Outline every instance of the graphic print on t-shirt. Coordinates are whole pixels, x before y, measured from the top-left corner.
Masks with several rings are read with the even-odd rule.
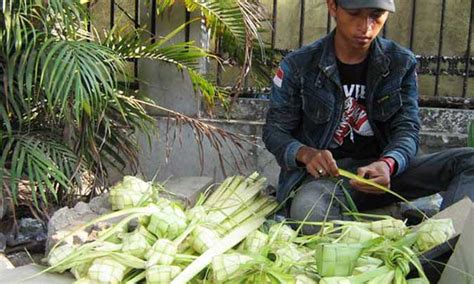
[[[349,135],[352,142],[354,142],[354,132],[362,136],[373,136],[374,134],[368,120],[365,104],[365,86],[360,84],[350,84],[348,85],[343,85],[343,89],[345,97],[344,112],[340,123],[335,133],[334,138],[335,142],[339,145],[342,145],[346,136]]]

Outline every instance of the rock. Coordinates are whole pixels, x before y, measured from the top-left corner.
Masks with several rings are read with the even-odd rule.
[[[11,245],[18,245],[27,243],[35,241],[39,242],[47,240],[47,236],[45,224],[41,221],[31,218],[22,218],[19,223],[18,233],[16,237],[13,241],[15,244],[8,244]]]
[[[161,196],[184,203],[185,206],[190,207],[194,206],[200,194],[202,193],[212,184],[213,180],[211,177],[180,177],[169,181],[164,185],[165,189],[168,193],[164,192]]]
[[[90,207],[87,203],[81,202],[79,202],[75,205],[74,210],[76,213],[81,215],[93,213]]]
[[[59,241],[83,225],[99,217],[99,215],[90,210],[89,206],[86,207],[85,205],[81,204],[75,208],[64,207],[54,213],[48,224],[48,236],[46,244],[46,253]],[[87,238],[89,231],[87,230],[78,233],[78,236],[74,237],[69,237],[65,242],[72,244],[76,243],[76,244],[84,242]]]
[[[107,213],[111,212],[111,206],[108,200],[108,194],[104,194],[94,198],[88,204],[84,202],[79,202],[72,208],[64,207],[54,213],[48,224],[48,238],[46,244],[46,253],[49,253],[50,250],[58,241],[63,239],[68,236],[71,232],[75,231],[80,227],[89,222]],[[65,241],[71,244],[81,244],[92,239],[89,236],[93,228],[89,227],[77,232],[74,236],[68,237]],[[109,226],[121,220],[121,218],[110,220],[111,221],[102,222],[104,227]]]
[[[33,263],[41,263],[42,257],[43,259],[43,254],[29,254],[25,252],[16,252],[18,253],[14,253],[7,255],[8,260],[9,260],[14,267],[18,267],[27,265]],[[3,274],[2,272],[2,276],[3,278]]]
[[[5,203],[3,194],[3,190],[0,190],[0,220],[2,219],[5,214],[4,210],[5,206],[4,203]]]
[[[5,196],[3,190],[0,190],[0,219],[1,221],[3,217],[7,215],[9,207],[10,200]]]
[[[90,201],[89,206],[92,211],[97,214],[102,215],[111,211],[111,205],[109,201],[109,194],[107,193],[102,194],[102,195],[95,197]]]
[[[2,233],[0,233],[0,253],[3,253],[5,251],[7,242],[5,235]]]

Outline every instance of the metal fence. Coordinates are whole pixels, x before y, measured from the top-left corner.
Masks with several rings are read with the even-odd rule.
[[[433,94],[426,95],[422,97],[422,101],[426,104],[456,106],[473,106],[472,98],[466,99],[465,98],[474,96],[474,94],[468,93],[468,86],[469,78],[474,78],[474,72],[471,68],[474,62],[474,57],[471,56],[472,52],[471,48],[474,11],[474,0],[471,0],[465,8],[470,10],[467,33],[464,35],[467,38],[464,56],[447,56],[443,55],[443,46],[445,39],[445,35],[447,0],[441,0],[441,9],[440,18],[432,20],[439,22],[439,32],[437,54],[425,55],[417,55],[418,65],[417,70],[419,75],[427,75],[435,77]],[[440,92],[440,79],[442,75],[463,77],[462,92],[459,97],[445,97]],[[410,29],[409,44],[408,48],[413,49],[415,38],[415,30],[417,23],[417,0],[410,0],[411,4],[411,8],[409,20]],[[299,47],[303,46],[303,41],[305,37],[304,33],[306,4],[313,0],[298,0],[300,5],[299,26]],[[278,7],[278,2],[286,0],[273,0],[272,19],[272,24],[273,28],[271,38],[272,49],[275,47],[275,39],[278,32],[277,20],[279,12]],[[384,28],[381,36],[390,38],[387,31],[391,23],[389,19]],[[329,33],[332,28],[332,22],[328,13],[327,17],[326,32]],[[423,31],[426,32],[435,34],[435,31]],[[398,13],[405,13],[408,11],[398,11]],[[283,54],[290,50],[282,50]]]
[[[418,73],[423,76],[429,76],[434,82],[429,84],[432,91],[426,91],[421,97],[421,103],[426,105],[450,107],[474,107],[474,94],[472,93],[474,72],[472,68],[474,61],[472,54],[472,35],[474,12],[474,0],[466,0],[463,8],[470,11],[467,21],[468,27],[465,34],[466,44],[464,54],[453,56],[447,56],[443,54],[443,47],[445,43],[447,33],[446,28],[446,12],[449,1],[445,0],[438,0],[441,11],[437,11],[440,17],[431,20],[439,23],[437,31],[430,30],[420,31],[424,33],[438,34],[436,41],[438,46],[436,54],[424,54],[417,55],[418,63]],[[305,12],[307,5],[322,0],[266,0],[268,9],[271,14],[270,19],[273,28],[270,37],[270,43],[272,48],[277,50],[284,54],[292,49],[280,49],[276,47],[275,39],[280,31],[278,24],[278,19],[280,15],[279,5],[286,1],[298,1],[300,12],[296,23],[299,25],[298,46],[300,47],[304,44],[305,34],[305,24],[309,21]],[[124,9],[118,1],[110,0],[110,27],[115,24],[117,12],[121,12],[138,27],[142,24],[140,10],[144,1],[150,7],[150,11],[156,11],[157,0],[140,1],[134,0],[133,9]],[[409,27],[409,38],[407,47],[413,50],[414,45],[417,40],[415,30],[419,24],[416,19],[420,11],[420,0],[402,0],[410,4],[410,11],[404,10],[396,13],[410,14],[407,18]],[[461,92],[454,95],[445,95],[440,90],[440,81],[443,76],[452,76],[463,79],[456,84],[462,84]],[[152,36],[157,34],[156,28],[157,18],[156,13],[150,13],[148,26]],[[326,26],[326,33],[329,33],[334,26],[329,15],[327,13]],[[389,31],[391,23],[389,19],[381,35],[390,39]],[[185,28],[185,40],[190,40],[190,27]],[[138,75],[138,62],[134,61],[134,74]],[[190,19],[190,13],[183,9],[186,21]],[[218,83],[222,71],[217,68],[216,77]],[[269,2],[272,7],[268,7]]]

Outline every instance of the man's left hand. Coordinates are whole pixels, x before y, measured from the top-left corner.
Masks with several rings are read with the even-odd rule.
[[[366,166],[358,168],[357,175],[368,179],[371,181],[386,187],[389,188],[390,186],[390,169],[388,165],[383,161],[376,161]],[[355,180],[349,180],[352,187],[362,192],[370,194],[384,194],[385,192],[372,186],[359,182]]]

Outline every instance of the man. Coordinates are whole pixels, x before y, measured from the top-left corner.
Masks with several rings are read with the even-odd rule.
[[[467,196],[474,200],[474,152],[469,148],[455,149],[429,155],[415,156],[418,150],[420,122],[418,117],[416,63],[413,53],[391,41],[378,37],[390,13],[396,12],[393,0],[326,0],[330,15],[335,19],[337,26],[331,34],[290,54],[282,61],[273,81],[270,107],[263,133],[263,139],[267,148],[276,158],[281,168],[277,197],[279,201],[289,205],[287,215],[293,219],[319,221],[325,218],[341,218],[341,213],[346,205],[344,193],[334,182],[338,177],[338,168],[354,171],[359,175],[392,189],[408,199],[413,199],[445,190],[443,208]],[[370,186],[351,180],[348,184],[352,198],[360,210],[372,209],[398,200]]]

